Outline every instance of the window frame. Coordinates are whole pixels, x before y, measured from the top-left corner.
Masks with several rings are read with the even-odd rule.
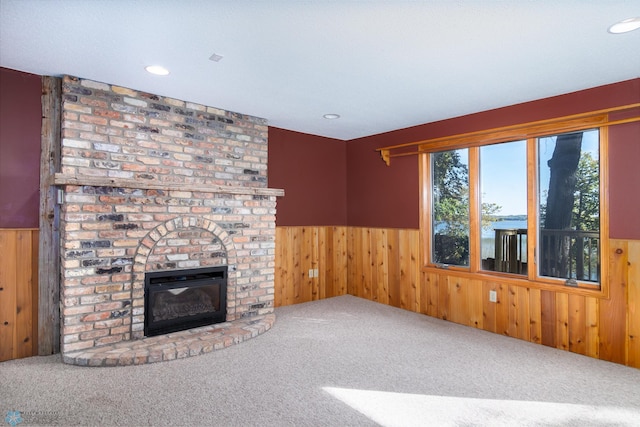
[[[465,277],[480,278],[499,283],[512,283],[542,289],[593,296],[608,297],[609,221],[608,182],[608,113],[587,117],[548,120],[527,124],[510,126],[487,131],[442,138],[421,143],[418,148],[420,176],[420,222],[423,271],[433,273],[443,273]],[[600,224],[600,283],[578,281],[576,286],[567,286],[567,279],[540,276],[538,266],[538,227],[539,215],[537,158],[537,142],[539,137],[550,136],[575,131],[583,131],[596,128],[599,132]],[[527,259],[535,262],[529,262],[526,275],[508,273],[485,270],[481,268],[480,150],[480,146],[511,142],[518,140],[526,140],[527,188]],[[432,211],[431,200],[431,153],[458,149],[469,148],[469,201],[470,205],[469,256],[469,266],[439,265],[431,262],[431,244],[432,240],[431,219]]]

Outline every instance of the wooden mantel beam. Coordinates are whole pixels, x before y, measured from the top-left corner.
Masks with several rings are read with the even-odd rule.
[[[149,181],[121,178],[94,177],[88,176],[71,176],[59,173],[54,176],[54,185],[94,186],[97,187],[111,187],[153,190],[176,191],[191,192],[214,193],[236,194],[257,195],[275,196],[278,197],[284,196],[284,189],[243,187],[214,185],[181,183],[164,183],[156,181]]]

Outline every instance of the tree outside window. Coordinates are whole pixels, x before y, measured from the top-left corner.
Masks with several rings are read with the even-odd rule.
[[[600,215],[598,130],[589,130],[539,138],[538,142],[539,160],[539,225],[539,275],[574,280],[599,282],[600,239],[599,232]]]
[[[469,174],[467,149],[433,153],[431,157],[432,163],[432,220],[433,240],[432,263],[462,266],[469,266]]]

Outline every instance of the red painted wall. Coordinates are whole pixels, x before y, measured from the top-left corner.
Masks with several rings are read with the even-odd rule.
[[[347,204],[346,185],[346,167],[345,142],[338,140],[269,127],[268,183],[270,188],[280,188],[285,190],[285,196],[277,199],[276,226],[317,225],[346,225],[346,208]]]
[[[38,228],[39,205],[39,174],[41,135],[41,77],[0,67],[0,228]]]
[[[611,127],[609,137],[610,141],[609,152],[610,156],[609,163],[609,183],[610,189],[609,193],[610,203],[610,237],[615,238],[640,240],[640,122]],[[640,88],[637,95],[640,97]]]
[[[509,125],[575,114],[640,102],[640,78],[582,91],[422,125],[349,141],[347,145],[348,226],[419,228],[419,192],[418,161],[416,156],[392,158],[390,167],[385,166],[377,153],[376,148]],[[640,239],[640,224],[638,220],[640,208],[640,123],[610,127],[610,234],[611,238]]]
[[[348,226],[403,228],[419,228],[419,197],[418,156],[399,157],[391,160],[391,167],[387,167],[376,148],[396,144],[395,133],[349,141],[347,145],[347,196]]]
[[[419,198],[418,161],[416,156],[393,158],[390,168],[384,164],[375,149],[380,147],[573,114],[640,102],[640,78],[578,92],[394,131],[346,142],[277,128],[269,127],[269,187],[285,189],[285,196],[278,199],[277,226],[307,225],[343,225],[400,228],[419,228]],[[38,202],[41,113],[41,77],[0,67],[0,228],[34,228],[38,226]],[[610,234],[612,238],[640,239],[640,222],[637,218],[640,211],[640,122],[610,127]]]

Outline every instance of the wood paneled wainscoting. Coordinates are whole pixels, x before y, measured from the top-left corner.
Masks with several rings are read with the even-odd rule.
[[[0,229],[0,361],[26,357],[37,355],[38,307],[38,246],[39,233],[37,229]]]
[[[275,288],[275,307],[312,301],[347,294],[347,227],[333,227],[301,226],[299,227],[276,227]]]
[[[470,279],[445,271],[432,273],[421,271],[419,230],[351,227],[278,227],[276,235],[276,257],[275,300],[277,306],[315,300],[346,293],[472,327],[617,363],[640,368],[640,241],[610,239],[609,270],[609,297],[605,299],[552,290],[543,290],[505,281],[486,280],[486,276]],[[497,302],[489,302],[489,290],[497,291]],[[318,278],[309,278],[309,270],[316,268],[319,272]]]

